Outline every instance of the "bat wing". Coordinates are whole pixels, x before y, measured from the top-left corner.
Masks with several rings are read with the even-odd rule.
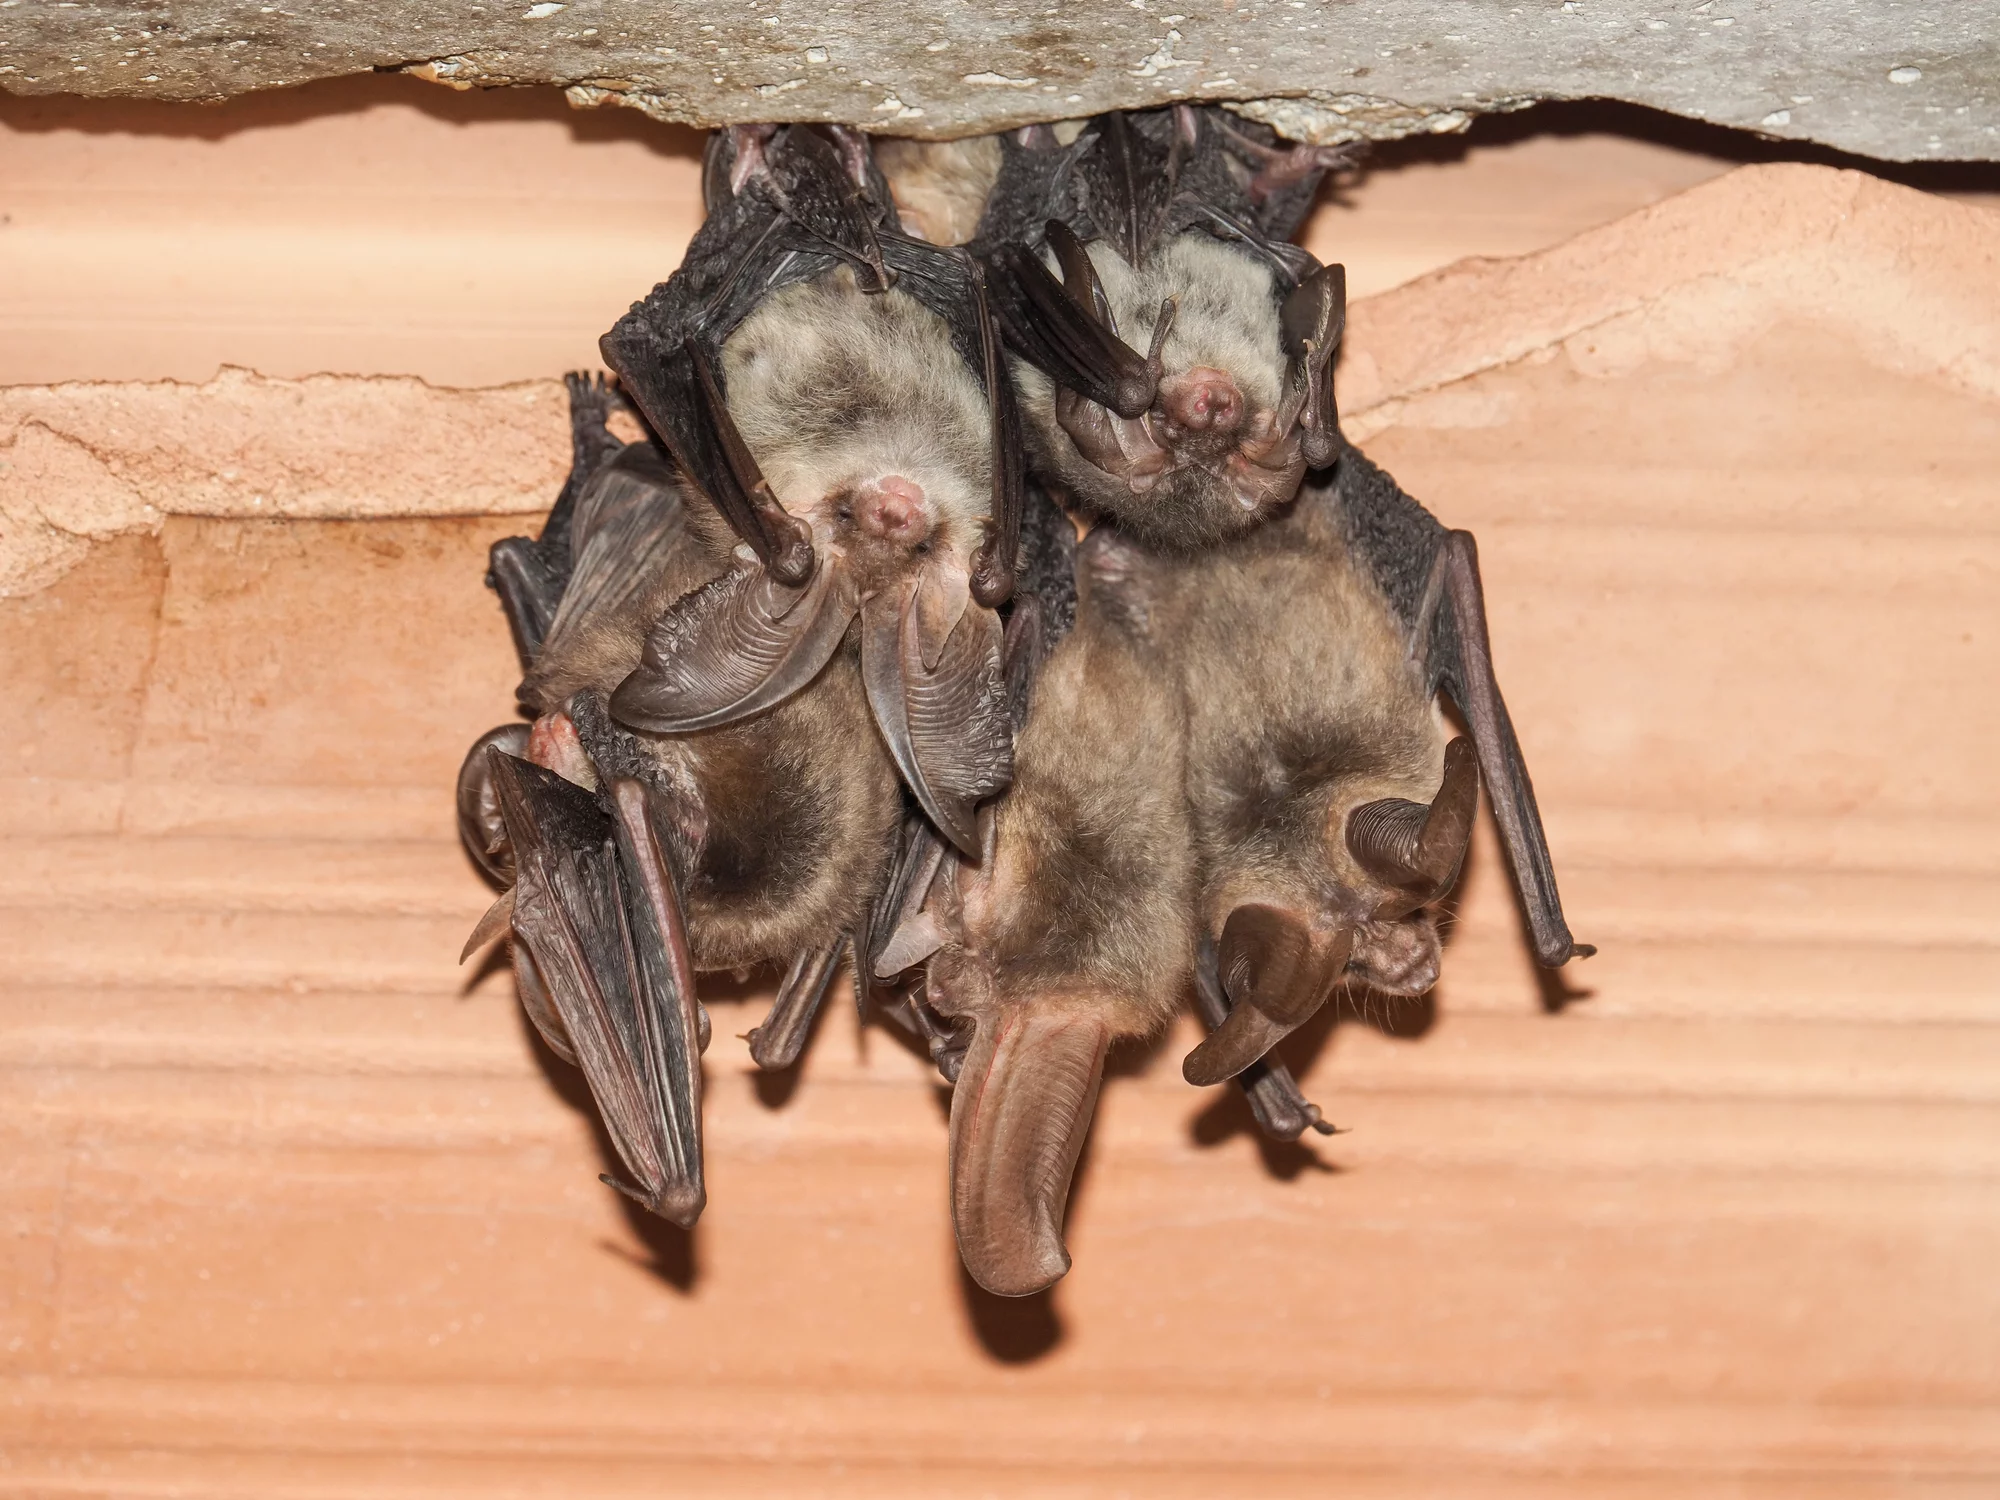
[[[540,1006],[558,1018],[568,1054],[580,1065],[630,1180],[604,1179],[654,1212],[685,1226],[693,1225],[704,1205],[701,1134],[700,1030],[691,963],[669,841],[661,837],[641,781],[615,777],[608,786],[609,816],[591,795],[551,772],[490,749],[491,775],[516,861],[512,930],[528,956]]]
[[[1074,173],[1080,204],[1097,236],[1107,239],[1129,265],[1142,265],[1167,227],[1168,213],[1179,188],[1183,140],[1170,116],[1156,115],[1137,125],[1121,111],[1099,116],[1077,137]]]
[[[1431,692],[1442,687],[1467,722],[1539,963],[1551,969],[1596,950],[1574,941],[1563,915],[1552,863],[1527,767],[1494,675],[1474,540],[1469,532],[1448,530],[1351,445],[1341,451],[1335,487],[1314,492],[1331,502],[1346,542],[1371,572],[1409,633],[1415,657],[1424,664]]]
[[[538,538],[512,537],[496,542],[490,552],[488,582],[500,596],[523,669],[532,665],[551,627],[569,579],[571,564],[571,523],[576,502],[597,470],[623,446],[608,430],[607,420],[613,397],[603,378],[573,371],[565,376],[572,433],[572,464],[560,493]]]
[[[634,443],[609,458],[584,487],[569,522],[569,573],[561,599],[547,630],[543,651],[554,656],[588,623],[629,613],[640,593],[657,577],[688,534],[681,489],[671,468],[651,443]]]
[[[790,585],[803,583],[815,564],[809,532],[779,504],[729,413],[719,371],[721,346],[756,306],[783,286],[813,279],[845,261],[856,267],[865,289],[881,290],[889,283],[877,226],[894,221],[879,174],[866,164],[860,180],[848,169],[837,141],[810,126],[781,129],[761,151],[762,167],[741,190],[717,204],[692,241],[680,268],[619,320],[600,342],[600,352],[692,484],[710,501],[774,575]]]

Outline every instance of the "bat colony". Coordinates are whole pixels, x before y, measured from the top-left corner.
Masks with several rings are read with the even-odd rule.
[[[811,126],[733,128],[712,138],[704,170],[708,216],[680,267],[601,340],[615,383],[570,376],[574,466],[540,537],[497,543],[490,565],[526,673],[518,695],[533,719],[482,736],[461,769],[457,805],[467,848],[503,892],[466,950],[509,932],[520,1001],[554,1052],[582,1069],[625,1170],[612,1185],[682,1226],[703,1210],[701,1053],[710,1037],[696,974],[776,963],[785,976],[750,1051],[766,1069],[795,1063],[843,954],[864,1012],[908,1033],[952,1083],[949,1186],[958,1247],[973,1278],[1003,1296],[1037,1292],[1064,1275],[1063,1210],[1112,1042],[1158,1034],[1190,990],[1208,1031],[1183,1068],[1196,1086],[1236,1080],[1268,1135],[1330,1130],[1270,1049],[1349,981],[1395,995],[1423,994],[1439,974],[1435,909],[1455,883],[1484,783],[1543,966],[1588,953],[1565,926],[1531,784],[1493,675],[1473,538],[1444,528],[1339,435],[1331,376],[1345,309],[1343,273],[1289,243],[1330,161],[1217,110],[1182,107],[927,149]],[[624,445],[606,427],[615,404],[631,406],[651,437]],[[1471,732],[1446,741],[1440,690]]]

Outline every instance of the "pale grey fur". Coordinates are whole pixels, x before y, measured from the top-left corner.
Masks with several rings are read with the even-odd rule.
[[[976,234],[987,200],[1001,169],[1002,151],[998,135],[987,135],[946,142],[877,137],[874,156],[888,183],[905,229],[937,245],[955,245],[967,242]]]
[[[943,320],[900,289],[872,295],[861,291],[846,267],[815,280],[785,288],[765,300],[724,345],[723,364],[730,412],[781,503],[826,535],[834,528],[826,501],[865,481],[896,473],[920,485],[930,506],[933,541],[968,559],[980,543],[991,496],[991,428],[985,391],[956,351]]]
[[[1131,267],[1106,240],[1094,241],[1087,249],[1105,291],[1121,338],[1144,353],[1163,299],[1177,299],[1176,318],[1162,352],[1168,374],[1202,365],[1229,372],[1250,408],[1275,408],[1281,400],[1286,367],[1272,271],[1263,261],[1204,232],[1190,231],[1160,243],[1142,267]]]

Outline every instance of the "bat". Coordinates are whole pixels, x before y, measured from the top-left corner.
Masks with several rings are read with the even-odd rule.
[[[1001,164],[973,247],[990,266],[993,302],[1016,360],[1026,433],[1039,474],[1086,514],[1113,518],[1130,538],[1158,551],[1202,548],[1253,527],[1292,499],[1308,467],[1331,463],[1339,447],[1331,368],[1346,316],[1344,271],[1289,243],[1325,170],[1346,160],[1338,151],[1276,147],[1268,130],[1216,108],[1179,105],[1160,111],[1097,117],[1066,146],[1049,127],[1031,127],[1003,138]]]
[[[876,971],[924,962],[925,1005],[955,1028],[951,1045],[950,1192],[956,1238],[964,1264],[979,1285],[1000,1296],[1022,1296],[1046,1288],[1069,1268],[1061,1230],[1070,1183],[1093,1114],[1107,1048],[1116,1040],[1153,1034],[1173,1015],[1193,959],[1193,862],[1183,785],[1183,724],[1176,682],[1151,638],[1141,578],[1151,561],[1108,529],[1098,529],[1080,547],[1074,623],[1028,685],[1013,787],[982,819],[987,849],[980,863],[947,858],[921,910],[898,926]]]
[[[475,931],[467,950],[510,930],[521,1003],[553,1051],[582,1068],[627,1175],[606,1180],[658,1214],[691,1225],[703,1207],[700,1055],[709,1031],[694,988],[697,972],[775,962],[787,969],[770,1014],[750,1038],[759,1065],[784,1068],[797,1058],[840,956],[888,875],[904,817],[895,766],[873,725],[854,649],[757,715],[668,736],[625,727],[612,712],[617,694],[655,669],[691,600],[712,599],[733,575],[728,554],[693,519],[704,510],[650,441],[621,446],[605,425],[611,396],[602,383],[571,376],[574,469],[541,537],[496,543],[490,568],[527,672],[518,694],[535,721],[494,729],[476,742],[460,773],[457,801],[462,838],[480,867],[507,890]]]
[[[849,130],[802,126],[737,128],[713,135],[704,169],[709,213],[679,269],[603,336],[601,353],[704,507],[690,508],[689,523],[741,549],[727,575],[673,607],[640,674],[611,693],[610,712],[622,724],[657,735],[704,730],[758,715],[814,680],[859,617],[861,676],[869,707],[900,773],[940,833],[963,851],[973,848],[976,805],[1006,786],[1011,750],[1002,685],[1000,605],[1011,595],[1017,561],[1023,463],[1014,398],[979,264],[969,255],[903,234],[865,137]]]
[[[1209,1086],[1263,1065],[1250,1091],[1262,1125],[1280,1137],[1321,1122],[1264,1060],[1271,1046],[1310,1017],[1342,981],[1357,981],[1385,995],[1421,995],[1437,981],[1441,953],[1433,913],[1457,880],[1484,781],[1540,965],[1555,967],[1595,950],[1574,942],[1565,920],[1529,775],[1493,673],[1474,538],[1445,528],[1351,446],[1327,481],[1307,484],[1289,515],[1165,574],[1152,604],[1156,637],[1182,673],[1189,812],[1200,872],[1198,986],[1212,1030],[1183,1063],[1188,1082]],[[1435,704],[1442,691],[1470,731],[1447,741]]]
[[[936,245],[962,245],[974,239],[1000,168],[1002,148],[999,136],[986,135],[944,142],[894,138],[875,138],[875,153],[904,227]]]

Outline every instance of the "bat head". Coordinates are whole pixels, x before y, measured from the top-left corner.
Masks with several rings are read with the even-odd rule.
[[[774,578],[739,548],[740,567],[677,600],[653,623],[640,664],[611,697],[612,714],[628,725],[662,736],[717,727],[762,711],[814,682],[860,621],[860,658],[869,706],[900,773],[938,829],[960,849],[972,848],[974,808],[1007,785],[1011,755],[996,614],[971,602],[973,561],[984,542],[994,459],[988,402],[940,317],[901,291],[864,291],[849,267],[770,295],[722,347],[729,416],[777,503],[809,527],[816,567],[796,583]]]
[[[1179,548],[1205,546],[1252,528],[1293,499],[1310,462],[1326,463],[1333,455],[1329,442],[1313,436],[1331,422],[1330,381],[1325,378],[1338,332],[1328,316],[1333,289],[1326,278],[1289,292],[1273,265],[1205,233],[1187,232],[1162,241],[1143,265],[1134,268],[1103,240],[1088,246],[1092,302],[1114,330],[1158,328],[1162,307],[1172,309],[1152,360],[1158,376],[1149,404],[1128,417],[1031,369],[1021,376],[1030,418],[1063,483],[1087,506],[1116,517],[1135,537]]]
[[[1248,1067],[1316,1012],[1343,978],[1356,978],[1382,994],[1421,995],[1435,984],[1440,965],[1439,938],[1430,909],[1448,894],[1461,868],[1477,806],[1480,773],[1470,740],[1459,736],[1445,748],[1443,783],[1429,804],[1398,798],[1377,799],[1337,810],[1325,825],[1324,877],[1308,884],[1252,870],[1244,881],[1250,900],[1226,891],[1220,899],[1226,910],[1216,948],[1219,984],[1232,1005],[1228,1018],[1184,1062],[1184,1077],[1201,1085],[1219,1083]]]
[[[844,266],[814,281],[787,287],[765,300],[728,341],[723,352],[730,413],[781,505],[810,524],[817,545],[842,560],[863,595],[928,568],[964,573],[983,538],[991,488],[991,428],[985,392],[954,347],[944,321],[906,292],[865,292]]]

